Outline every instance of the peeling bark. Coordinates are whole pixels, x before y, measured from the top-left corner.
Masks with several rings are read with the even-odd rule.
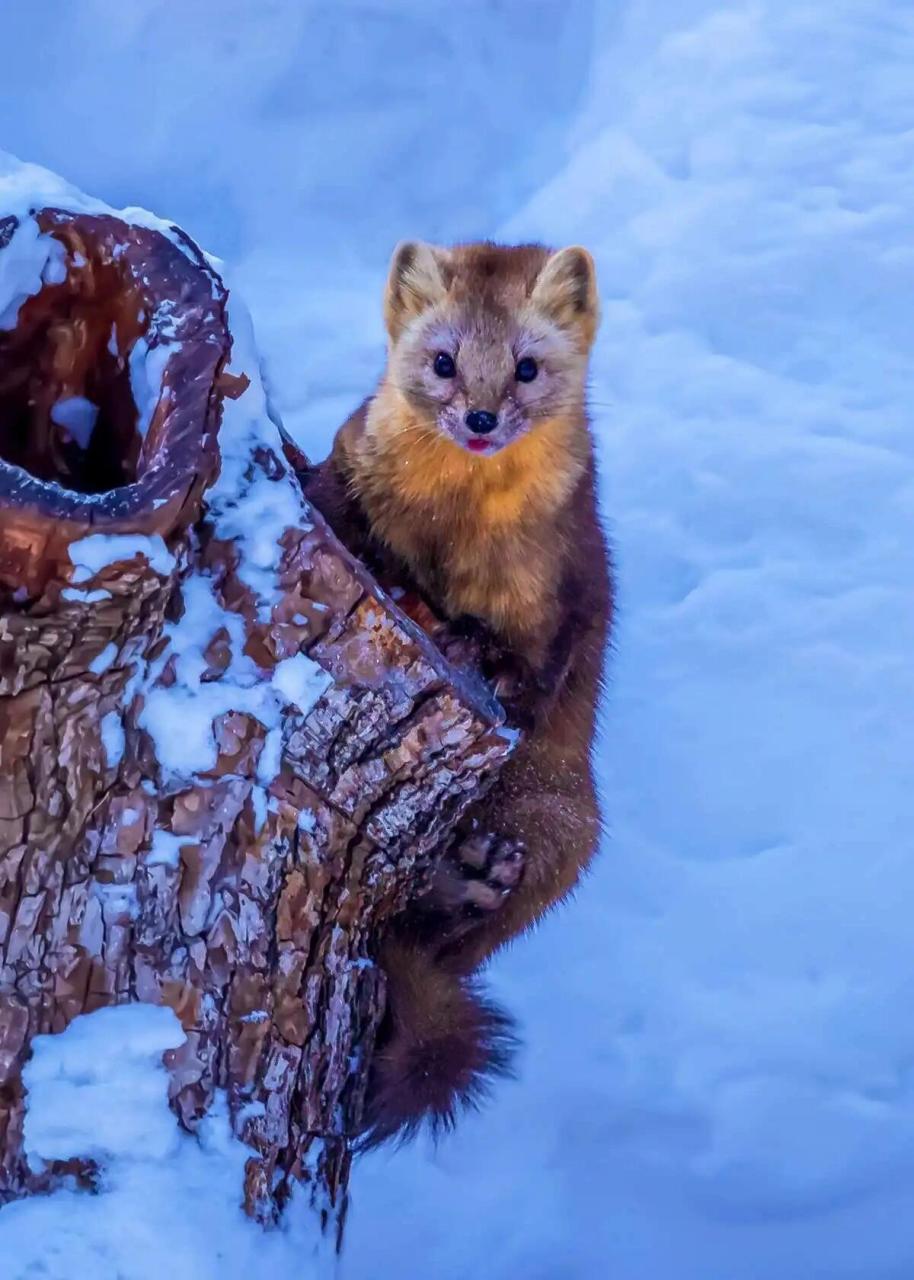
[[[183,1125],[193,1131],[218,1090],[226,1090],[235,1133],[252,1149],[239,1195],[250,1215],[273,1221],[296,1183],[303,1183],[326,1223],[341,1223],[351,1154],[347,1135],[358,1128],[372,1046],[384,1004],[384,977],[372,963],[373,939],[416,888],[459,814],[489,782],[510,748],[499,708],[482,682],[454,669],[340,544],[300,492],[277,430],[264,419],[260,433],[228,435],[228,394],[241,409],[256,390],[256,368],[227,367],[233,342],[222,281],[190,241],[110,216],[43,208],[34,216],[41,231],[63,246],[66,270],[21,305],[15,327],[0,339],[0,1199],[50,1189],[68,1174],[90,1185],[94,1171],[83,1153],[30,1170],[21,1149],[26,1103],[21,1076],[34,1035],[61,1032],[74,1017],[106,1005],[140,1001],[168,1005],[182,1022],[187,1042],[166,1056],[172,1105]],[[203,768],[176,769],[149,712],[170,696],[196,708],[215,691],[212,757]],[[272,566],[232,528],[231,514],[288,508],[293,486],[299,515],[282,529]],[[333,679],[315,701],[301,707],[282,692],[276,668],[303,653]],[[54,405],[83,395],[100,409],[92,442],[84,449],[54,423]],[[145,412],[135,402],[135,357],[158,348],[161,382]],[[197,597],[210,602],[193,677],[188,677],[189,609]],[[95,532],[122,536],[89,565],[78,544]],[[238,492],[213,497],[231,448]],[[21,227],[22,218],[0,218],[0,255]],[[277,724],[257,713],[260,693],[279,707]],[[256,575],[271,579],[266,607]]]

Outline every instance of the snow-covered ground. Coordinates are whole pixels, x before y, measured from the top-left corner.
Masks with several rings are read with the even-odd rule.
[[[600,761],[610,833],[601,861],[576,901],[492,967],[492,982],[526,1028],[520,1079],[441,1148],[375,1154],[358,1167],[343,1280],[603,1280],[907,1280],[914,1272],[914,525],[914,328],[914,9],[909,0],[471,0],[337,0],[333,5],[291,0],[83,0],[77,5],[6,0],[0,43],[0,145],[53,168],[113,204],[142,204],[179,221],[232,264],[252,308],[278,406],[307,449],[320,456],[344,413],[371,385],[383,357],[378,298],[390,247],[400,236],[531,238],[588,243],[598,260],[606,307],[593,378],[594,415],[619,575],[619,619]],[[125,1062],[140,1075],[150,1147],[139,1161],[111,1134],[110,1192],[15,1205],[0,1212],[2,1280],[184,1279],[305,1275],[307,1247],[298,1225],[263,1242],[233,1209],[238,1156],[214,1120],[204,1148],[163,1132],[156,1070],[126,1027]],[[82,1112],[93,1078],[75,1073],[72,1114]]]

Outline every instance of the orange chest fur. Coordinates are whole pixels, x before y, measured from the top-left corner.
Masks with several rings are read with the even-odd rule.
[[[509,641],[539,630],[552,609],[566,549],[561,516],[577,478],[575,460],[567,451],[558,451],[546,432],[530,434],[498,458],[475,459],[441,438],[404,432],[368,441],[354,461],[354,479],[375,534],[408,564],[420,583],[450,616],[468,614],[481,619]]]

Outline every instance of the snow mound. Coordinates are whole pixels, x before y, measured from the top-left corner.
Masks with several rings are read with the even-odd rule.
[[[178,1129],[165,1097],[167,1081],[160,1063],[164,1051],[183,1044],[185,1036],[172,1010],[161,1007],[132,1005],[102,1009],[74,1020],[62,1034],[35,1037],[32,1054],[23,1076],[29,1099],[25,1132],[25,1149],[30,1160],[66,1159],[81,1154],[103,1161],[113,1157],[130,1157],[138,1151],[150,1159],[164,1159],[176,1152]]]
[[[28,1090],[25,1143],[32,1159],[91,1155],[100,1162],[102,1190],[98,1196],[70,1191],[5,1207],[0,1224],[0,1252],[3,1280],[99,1280],[103,1277],[127,1277],[136,1280],[250,1280],[250,1276],[286,1273],[295,1258],[295,1275],[304,1280],[327,1272],[307,1213],[297,1217],[294,1203],[284,1231],[267,1235],[244,1216],[237,1202],[248,1150],[231,1134],[226,1102],[221,1097],[194,1137],[181,1132],[167,1101],[168,1077],[162,1065],[162,1053],[183,1043],[184,1032],[170,1009],[137,1004],[102,1009],[77,1019],[61,1035],[36,1037],[25,1077]]]

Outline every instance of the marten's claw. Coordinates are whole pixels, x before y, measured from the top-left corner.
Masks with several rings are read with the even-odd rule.
[[[433,881],[430,895],[436,908],[452,913],[476,915],[497,910],[521,881],[524,865],[524,848],[518,841],[489,833],[471,835],[442,859]]]

